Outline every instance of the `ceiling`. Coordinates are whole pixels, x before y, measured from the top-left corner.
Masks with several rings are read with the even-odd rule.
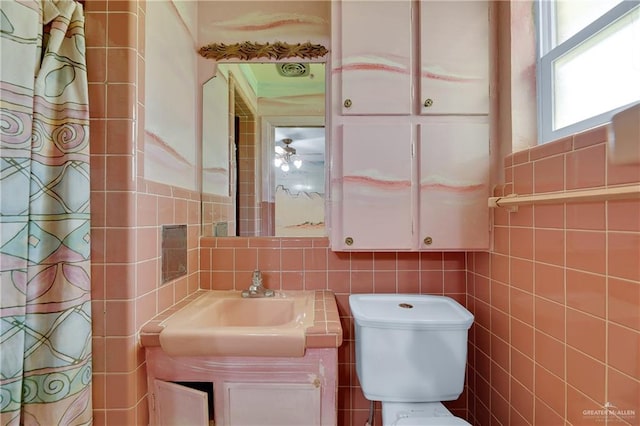
[[[279,63],[244,63],[239,66],[251,86],[258,97],[275,97],[316,94],[319,93],[325,94],[325,63],[309,63],[310,70],[309,75],[288,77],[282,76],[278,71]]]
[[[324,161],[325,145],[325,131],[324,127],[275,127],[275,141],[276,145],[283,146],[282,140],[286,138],[292,139],[291,147],[296,149],[298,155],[309,161]]]

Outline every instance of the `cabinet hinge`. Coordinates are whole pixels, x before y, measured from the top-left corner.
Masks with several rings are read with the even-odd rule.
[[[411,157],[414,158],[415,156],[415,143],[412,143],[411,146]]]
[[[150,396],[150,402],[152,411],[155,411],[155,393],[151,393]]]

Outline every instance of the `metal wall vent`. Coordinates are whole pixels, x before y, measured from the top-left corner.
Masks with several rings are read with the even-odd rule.
[[[309,64],[305,63],[280,63],[276,65],[279,74],[285,77],[298,77],[305,76],[309,74],[310,70]]]

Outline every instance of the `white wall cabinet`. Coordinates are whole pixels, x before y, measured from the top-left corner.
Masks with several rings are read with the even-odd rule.
[[[490,155],[488,142],[489,134],[489,126],[486,117],[437,117],[432,120],[419,125],[419,163],[420,167],[419,200],[419,240],[416,245],[421,249],[448,250],[464,249],[468,250],[485,249],[489,248],[489,216],[488,201],[489,159]]]
[[[339,73],[341,111],[342,115],[409,115],[417,111],[421,114],[488,114],[489,40],[488,1],[441,1],[425,0],[417,2],[405,0],[365,2],[358,0],[344,0],[334,3],[334,15],[333,51],[339,51],[338,66],[334,71]],[[419,96],[415,96],[414,89],[419,86]]]
[[[408,1],[367,1],[348,0],[340,2],[332,2],[332,6],[340,9],[336,28],[340,29],[339,35],[332,34],[332,45],[339,45],[340,55],[340,78],[335,82],[340,86],[341,113],[345,115],[379,114],[400,115],[409,115],[412,111],[411,100],[413,90],[412,65],[412,3]]]
[[[420,91],[419,106],[421,114],[489,114],[489,8],[488,1],[437,1],[425,0],[419,2],[420,50]]]
[[[332,2],[332,28],[331,133],[332,137],[331,202],[331,247],[335,250],[456,250],[487,249],[489,245],[489,212],[488,208],[490,155],[489,142],[489,44],[488,1],[414,1],[404,0],[373,2],[343,0]]]
[[[364,250],[374,250],[379,248],[382,240],[386,246],[401,249],[411,249],[413,245],[412,217],[414,208],[414,162],[412,158],[413,140],[412,127],[409,123],[369,124],[347,123],[342,126],[341,138],[344,142],[341,146],[342,167],[341,174],[341,188],[343,201],[340,216],[342,229],[341,238],[343,247],[352,247]],[[372,156],[385,158],[372,168],[371,160]]]

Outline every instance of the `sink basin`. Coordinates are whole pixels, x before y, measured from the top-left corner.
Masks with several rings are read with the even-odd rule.
[[[298,291],[276,292],[275,297],[261,298],[241,298],[241,291],[208,291],[204,295],[193,301],[169,317],[160,324],[163,328],[159,336],[161,348],[170,356],[303,356],[305,351],[305,329],[313,325],[315,291]]]

